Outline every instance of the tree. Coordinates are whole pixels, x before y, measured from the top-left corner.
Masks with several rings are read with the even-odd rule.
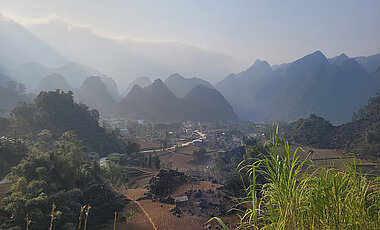
[[[17,165],[21,160],[27,154],[28,150],[24,141],[20,139],[17,139],[5,137],[0,137],[0,177],[1,179],[5,176],[10,172],[11,167]]]
[[[147,163],[148,159],[146,155],[144,154],[142,158],[141,165],[142,168],[146,168],[147,167]]]
[[[93,219],[89,225],[89,229],[97,229],[110,219],[115,211],[119,212],[123,207],[122,200],[101,180],[99,165],[89,159],[83,150],[82,143],[72,130],[63,134],[52,149],[48,151],[40,151],[36,149],[12,169],[12,179],[15,181],[10,192],[3,200],[0,207],[0,221],[8,229],[25,229],[25,219],[28,213],[30,219],[33,221],[30,225],[30,229],[48,229],[50,222],[50,211],[53,204],[55,204],[57,213],[57,217],[54,221],[55,227],[53,228],[59,230],[68,229],[64,226],[73,226],[73,223],[77,223],[77,219],[81,208],[85,205],[91,204],[91,218]],[[120,174],[118,167],[113,167],[111,175],[115,178]]]
[[[160,160],[158,155],[157,154],[156,152],[155,155],[153,159],[154,167],[157,169],[161,168],[160,167]]]
[[[150,154],[148,155],[147,166],[148,168],[152,168],[152,155]]]
[[[44,151],[46,151],[51,148],[53,143],[52,134],[50,130],[44,129],[37,135],[37,140],[36,147],[41,150]]]
[[[165,151],[168,146],[168,142],[169,142],[168,138],[165,138],[162,143],[163,144],[163,148]]]
[[[25,137],[31,139],[36,139],[37,134],[46,129],[51,131],[53,139],[58,139],[65,131],[73,130],[88,149],[90,151],[96,152],[103,156],[107,155],[111,152],[123,152],[126,147],[126,143],[117,132],[111,130],[107,130],[99,126],[99,112],[96,110],[90,110],[86,105],[75,103],[72,94],[65,93],[58,90],[54,92],[40,92],[32,104],[23,103],[12,110],[11,116],[13,125],[11,127],[12,135],[19,137]]]
[[[7,133],[9,126],[10,123],[9,119],[0,117],[0,136],[5,136],[6,132]],[[1,110],[0,112],[1,114]]]
[[[197,150],[193,150],[193,154],[195,162],[196,161],[201,161],[206,157],[207,151],[205,147],[200,147],[198,151]]]

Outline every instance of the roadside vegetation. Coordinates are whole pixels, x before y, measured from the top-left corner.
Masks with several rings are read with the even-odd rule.
[[[240,172],[249,177],[249,183],[246,187],[246,195],[235,211],[238,211],[241,221],[236,229],[340,229],[380,229],[380,193],[379,180],[362,174],[356,166],[355,160],[351,162],[346,162],[346,169],[342,171],[314,167],[313,162],[307,158],[302,160],[296,151],[290,153],[289,144],[284,137],[279,136],[278,129],[271,133],[269,140],[263,146],[264,150],[252,164],[244,164],[244,160],[239,166]],[[209,220],[219,222],[225,230],[229,228],[219,218],[215,217]],[[266,182],[262,184],[257,183],[257,177],[264,176]]]

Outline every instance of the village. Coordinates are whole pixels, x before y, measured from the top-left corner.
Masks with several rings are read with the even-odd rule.
[[[218,228],[216,223],[204,224],[214,216],[231,216],[231,223],[237,222],[236,215],[232,213],[227,214],[230,209],[238,203],[237,198],[226,194],[223,190],[223,186],[213,176],[211,165],[218,154],[224,154],[243,145],[243,141],[246,136],[255,137],[262,135],[261,131],[254,129],[251,124],[240,122],[215,122],[205,123],[188,121],[179,123],[163,124],[149,124],[142,121],[127,121],[123,119],[109,119],[102,121],[104,125],[108,125],[119,130],[124,137],[139,144],[139,151],[133,154],[111,153],[106,157],[99,159],[101,166],[106,167],[117,164],[121,165],[124,182],[118,184],[118,191],[131,201],[120,215],[128,216],[131,209],[135,213],[131,220],[125,222],[125,229],[144,229],[140,224],[138,228],[131,227],[143,218],[150,219],[151,225],[145,229],[173,229],[181,223],[188,223],[182,229],[196,229],[200,226],[207,228]],[[148,163],[139,165],[142,159],[146,159]],[[155,158],[160,162],[154,165]],[[244,134],[241,130],[247,131]]]

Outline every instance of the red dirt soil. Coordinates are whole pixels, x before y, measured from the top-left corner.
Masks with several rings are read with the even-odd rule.
[[[177,230],[177,229],[186,230],[200,229],[204,228],[207,220],[202,218],[193,216],[185,215],[181,218],[176,217],[172,215],[172,214],[169,210],[175,207],[175,205],[164,204],[157,202],[153,202],[150,200],[141,200],[137,201],[145,211],[146,213],[158,229]],[[129,198],[134,200],[142,197],[147,190],[142,188],[137,189],[121,190],[120,192],[125,195]],[[134,230],[141,229],[140,226],[135,226],[138,228],[127,228]],[[124,229],[123,227],[119,229]]]

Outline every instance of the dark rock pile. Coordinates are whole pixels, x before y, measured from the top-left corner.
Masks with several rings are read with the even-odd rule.
[[[222,205],[219,201],[223,197],[218,193],[217,193],[213,190],[209,189],[205,191],[203,191],[199,189],[191,189],[185,192],[185,193],[189,198],[189,200],[192,200],[198,203],[198,208],[199,206],[200,213],[205,214],[211,216],[215,213],[226,215],[227,209],[223,203]],[[214,201],[218,200],[217,202]]]
[[[165,197],[171,194],[172,191],[178,186],[188,181],[191,181],[195,179],[193,178],[188,176],[181,172],[179,172],[175,170],[161,170],[156,176],[151,178],[147,187],[147,188],[152,195],[156,196]]]
[[[175,216],[180,217],[181,217],[182,212],[181,209],[177,208],[179,207],[174,207],[174,208],[169,211]]]
[[[159,201],[162,203],[172,204],[176,203],[174,202],[174,198],[169,195],[168,196],[162,197],[161,197]]]

